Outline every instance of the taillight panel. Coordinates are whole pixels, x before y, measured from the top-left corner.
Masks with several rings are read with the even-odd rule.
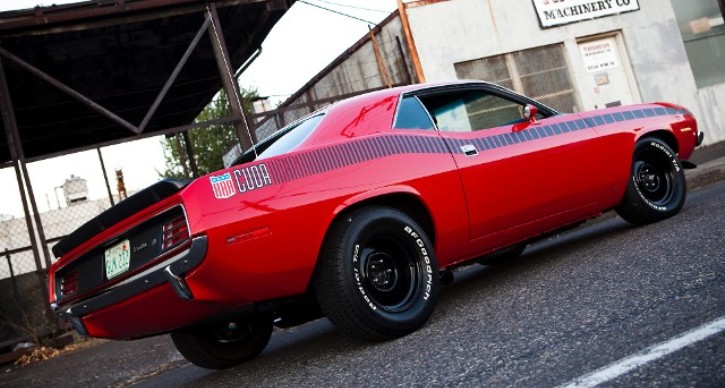
[[[58,305],[68,298],[76,299],[87,293],[102,289],[136,272],[142,268],[153,263],[190,240],[190,233],[185,212],[182,206],[178,205],[160,213],[106,241],[57,271],[54,277],[55,281],[54,289]],[[126,273],[110,279],[106,276],[105,252],[111,247],[123,240],[129,240],[130,250],[130,265]]]

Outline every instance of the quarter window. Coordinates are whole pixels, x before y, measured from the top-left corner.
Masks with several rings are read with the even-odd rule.
[[[419,100],[417,96],[407,96],[401,100],[394,126],[395,128],[404,129],[434,129],[435,127],[430,116]]]

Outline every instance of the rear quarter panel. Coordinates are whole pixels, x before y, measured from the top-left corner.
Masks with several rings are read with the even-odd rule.
[[[234,292],[241,301],[266,300],[303,293],[307,289],[328,228],[338,214],[351,206],[376,196],[393,193],[417,195],[431,212],[440,242],[437,251],[442,265],[453,257],[466,242],[468,219],[459,176],[450,153],[436,132],[412,130],[392,131],[391,124],[396,101],[378,101],[339,110],[322,122],[331,123],[335,127],[317,134],[314,147],[308,144],[297,151],[224,170],[199,179],[184,190],[183,194],[192,234],[206,234],[209,239],[209,248],[202,275],[188,281],[198,281],[197,288],[209,288],[217,284]],[[237,177],[244,176],[243,170],[263,165],[269,174],[269,184],[225,198],[214,198],[210,177],[228,173]]]

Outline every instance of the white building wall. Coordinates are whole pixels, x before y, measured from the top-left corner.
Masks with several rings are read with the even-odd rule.
[[[324,69],[311,81],[280,106],[281,109],[286,106],[335,97],[385,87],[386,83],[384,76],[379,70],[372,42],[366,33],[356,44],[343,53],[330,65]],[[409,56],[402,25],[399,15],[395,12],[380,24],[380,30],[375,34],[383,62],[393,85],[410,84],[413,71],[411,64],[407,59]],[[283,113],[284,126],[331,103],[328,102],[307,107],[303,106],[298,109],[292,109]],[[257,138],[262,139],[280,128],[274,118],[268,118],[257,129]],[[401,39],[401,45],[399,49],[396,38]]]
[[[426,80],[430,82],[457,79],[454,63],[508,53],[556,43],[564,44],[570,67],[570,74],[580,102],[587,99],[587,93],[595,93],[589,85],[583,85],[581,73],[585,71],[577,43],[577,39],[613,32],[621,33],[621,44],[629,63],[624,63],[632,79],[634,102],[667,101],[683,105],[692,111],[699,120],[701,129],[706,131],[706,145],[725,138],[725,84],[698,91],[677,24],[670,0],[639,0],[640,10],[566,25],[541,29],[532,0],[451,0],[420,6],[411,7],[407,10],[411,28]]]

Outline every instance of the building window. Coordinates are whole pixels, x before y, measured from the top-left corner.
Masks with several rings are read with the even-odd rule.
[[[462,62],[454,64],[457,76],[461,79],[479,79],[495,83],[514,90],[537,100],[553,108],[563,112],[570,112],[576,110],[576,100],[562,44],[555,44],[491,57]]]
[[[718,84],[725,83],[725,24],[724,19],[725,9],[724,0],[672,0],[676,17],[696,83],[699,88]]]

